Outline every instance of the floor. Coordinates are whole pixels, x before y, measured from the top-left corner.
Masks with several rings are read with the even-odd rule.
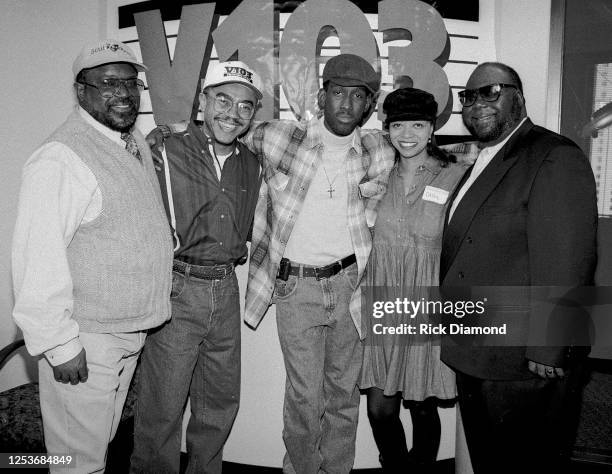
[[[584,391],[580,426],[573,455],[571,474],[612,474],[612,361],[591,360],[592,368],[591,378]],[[117,474],[128,473],[129,454],[132,449],[132,428],[129,424],[120,431],[110,447],[107,468],[108,473]],[[275,468],[248,466],[225,462],[223,466],[223,474],[280,474],[282,470]],[[437,462],[431,474],[454,474],[454,459],[449,459]],[[382,474],[382,469],[362,469],[353,471],[354,474]],[[184,472],[186,458],[183,454],[181,472]],[[411,471],[409,474],[418,474]]]

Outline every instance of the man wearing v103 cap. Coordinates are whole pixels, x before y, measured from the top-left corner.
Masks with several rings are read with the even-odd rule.
[[[68,468],[80,473],[104,472],[108,444],[115,435],[132,376],[148,329],[160,325],[170,317],[169,297],[171,281],[172,243],[149,149],[135,125],[144,84],[136,75],[145,69],[126,44],[110,39],[85,47],[73,63],[74,85],[79,106],[25,163],[12,251],[12,262],[15,296],[14,319],[23,332],[28,351],[33,355],[44,355],[39,361],[39,390],[46,448],[50,454],[70,454],[74,458],[71,466],[51,465],[51,472]]]
[[[394,161],[394,149],[381,136],[362,133],[359,127],[372,111],[380,84],[378,74],[365,59],[351,54],[341,54],[328,60],[323,71],[323,88],[319,91],[318,100],[323,116],[304,123],[277,121],[263,123],[247,134],[244,142],[260,156],[265,179],[255,215],[244,320],[253,328],[258,325],[271,303],[276,303],[277,326],[286,369],[283,437],[287,451],[282,468],[287,473],[349,472],[353,466],[359,401],[357,381],[361,368],[363,350],[361,340],[360,292],[356,291],[371,249],[371,235],[367,224],[372,225],[376,202],[384,195],[386,181]]]
[[[168,219],[174,234],[174,257],[172,291],[172,320],[149,334],[142,358],[140,386],[135,424],[134,447],[131,463],[131,472],[179,472],[183,410],[188,396],[191,403],[191,415],[187,429],[188,473],[221,473],[223,448],[238,410],[240,394],[240,312],[238,287],[234,267],[246,261],[247,250],[246,243],[252,224],[260,183],[259,165],[256,157],[236,139],[248,130],[262,97],[260,77],[247,65],[237,60],[214,65],[203,81],[200,102],[203,118],[201,127],[191,122],[184,132],[167,137],[162,148],[153,148],[156,161],[163,163],[158,175]]]

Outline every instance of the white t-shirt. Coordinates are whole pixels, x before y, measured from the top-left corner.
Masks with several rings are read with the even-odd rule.
[[[355,132],[343,137],[334,135],[326,129],[322,118],[319,122],[319,131],[322,141],[322,149],[321,158],[309,187],[300,213],[296,220],[285,250],[284,256],[294,262],[315,266],[324,266],[354,253],[348,226],[348,195],[347,172],[347,156],[351,148],[359,138]]]

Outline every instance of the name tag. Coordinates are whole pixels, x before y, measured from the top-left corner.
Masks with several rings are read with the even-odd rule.
[[[449,195],[449,191],[442,189],[430,186],[426,186],[422,196],[424,200],[433,202],[439,204],[445,204],[447,201]]]

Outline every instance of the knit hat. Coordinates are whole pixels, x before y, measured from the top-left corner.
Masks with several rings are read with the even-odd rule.
[[[392,122],[401,121],[407,121],[424,120],[432,122],[436,120],[438,106],[432,94],[422,90],[409,87],[405,87],[394,91],[387,95],[383,104],[383,111],[386,115],[385,122],[386,127]]]

